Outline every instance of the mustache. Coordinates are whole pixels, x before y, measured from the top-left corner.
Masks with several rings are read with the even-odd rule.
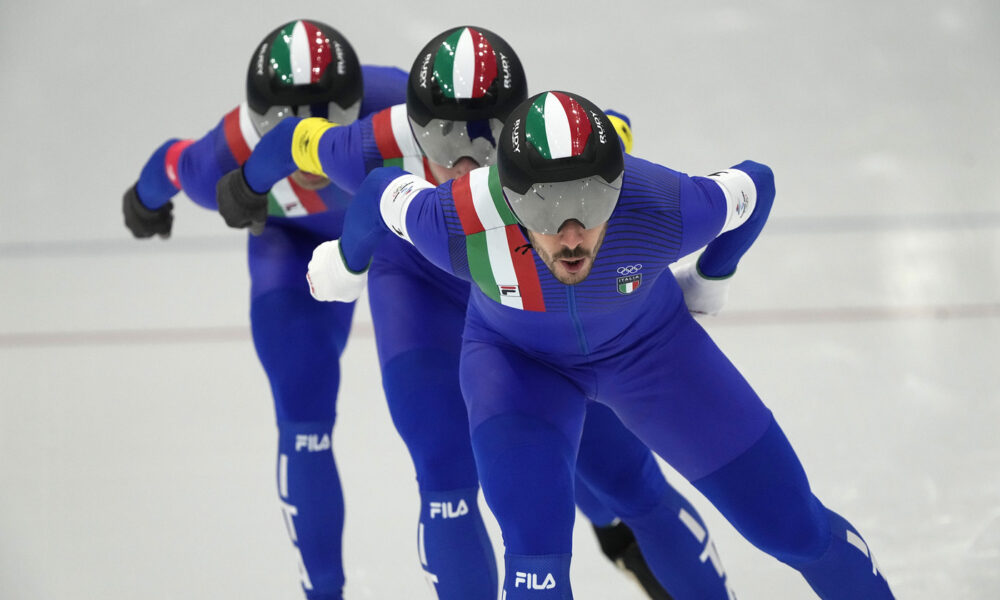
[[[561,250],[552,256],[553,260],[559,260],[563,259],[567,260],[571,260],[589,257],[591,254],[589,250],[578,246],[573,249],[567,249]]]

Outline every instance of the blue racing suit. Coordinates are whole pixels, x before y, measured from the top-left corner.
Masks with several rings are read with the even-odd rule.
[[[698,262],[702,273],[728,276],[762,229],[775,195],[773,175],[767,166],[748,161],[709,177],[693,177],[626,155],[623,188],[588,278],[572,286],[559,282],[537,254],[503,198],[496,167],[484,167],[437,187],[414,184],[413,178],[396,168],[374,170],[361,186],[349,210],[341,246],[348,268],[362,269],[379,237],[374,230],[404,238],[437,267],[473,283],[463,338],[460,376],[470,421],[472,446],[486,499],[502,527],[506,549],[506,600],[526,598],[571,598],[569,575],[573,504],[573,472],[587,408],[597,402],[611,409],[634,434],[694,484],[751,543],[801,572],[820,597],[834,599],[885,599],[893,596],[861,536],[847,521],[828,509],[813,495],[800,462],[767,407],[686,309],[680,289],[667,265],[707,245]],[[664,532],[654,511],[632,525],[640,542]],[[697,540],[705,540],[705,531],[681,510],[670,507]],[[728,190],[719,177],[740,175],[742,183]],[[654,573],[661,562],[655,551],[643,546]]]

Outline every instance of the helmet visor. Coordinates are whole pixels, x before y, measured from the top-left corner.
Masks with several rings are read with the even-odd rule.
[[[504,192],[514,215],[525,228],[531,231],[543,234],[556,234],[564,223],[569,220],[577,220],[587,229],[600,226],[609,219],[616,205],[620,194],[624,174],[620,174],[615,180],[609,183],[599,176],[591,176],[576,180],[563,182],[535,183],[523,196],[505,187]]]
[[[355,103],[345,109],[333,102],[308,105],[292,106],[271,106],[262,114],[249,110],[250,119],[257,133],[262,136],[285,118],[290,116],[307,117],[322,117],[339,125],[346,125],[356,120],[360,112],[361,100],[357,100]]]
[[[429,160],[449,169],[462,157],[468,157],[474,160],[481,166],[488,166],[495,163],[497,142],[504,123],[498,119],[488,119],[468,121],[457,121],[441,119],[431,119],[426,125],[420,126],[411,117],[409,121],[415,138],[420,148]]]

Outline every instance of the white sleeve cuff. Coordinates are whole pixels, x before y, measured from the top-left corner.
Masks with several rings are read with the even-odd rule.
[[[737,169],[729,169],[711,174],[706,177],[716,181],[722,190],[727,204],[727,216],[720,234],[735,229],[747,221],[753,212],[756,204],[757,195],[755,186],[751,177],[744,172]]]
[[[410,204],[415,196],[422,190],[435,187],[426,180],[411,174],[406,174],[391,181],[383,192],[380,201],[380,210],[383,221],[393,233],[412,244],[406,228],[406,214]]]

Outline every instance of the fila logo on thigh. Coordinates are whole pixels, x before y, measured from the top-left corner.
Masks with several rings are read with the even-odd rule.
[[[298,452],[305,450],[309,452],[317,452],[330,450],[331,446],[330,434],[323,434],[322,436],[315,434],[297,434],[295,442],[295,450]]]
[[[552,589],[556,587],[555,579],[551,573],[547,573],[540,583],[539,580],[540,576],[535,573],[530,573],[518,571],[515,574],[515,589],[522,585],[529,590],[541,590]]]
[[[468,506],[463,498],[455,507],[452,502],[430,502],[430,518],[433,519],[439,516],[444,519],[455,518],[467,515],[469,511]]]

